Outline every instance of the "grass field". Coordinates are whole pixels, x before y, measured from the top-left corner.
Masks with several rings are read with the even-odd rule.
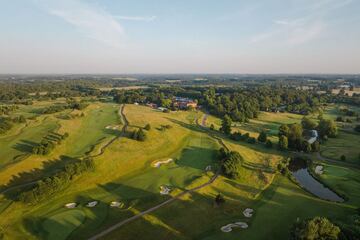
[[[244,157],[244,163],[239,179],[233,180],[220,176],[211,184],[145,216],[107,235],[106,239],[287,239],[290,226],[298,217],[302,219],[319,215],[335,218],[341,218],[354,211],[359,198],[359,193],[350,189],[359,188],[357,178],[359,172],[332,165],[325,166],[324,182],[349,197],[349,201],[342,204],[327,202],[312,196],[284,177],[274,173],[277,163],[284,157],[283,153],[273,149],[267,149],[263,145],[232,141],[221,134],[201,128],[195,123],[201,123],[203,112],[183,111],[164,113],[144,106],[126,105],[124,113],[129,122],[128,133],[112,142],[103,153],[95,157],[96,172],[87,172],[75,180],[64,190],[52,196],[47,201],[31,207],[0,197],[0,235],[5,239],[85,239],[118,222],[165,201],[171,196],[160,195],[160,186],[167,185],[172,189],[171,195],[200,185],[208,181],[214,173],[204,171],[207,166],[211,165],[214,172],[217,168],[219,162],[217,151],[220,147],[219,137],[229,149],[237,151]],[[106,129],[107,126],[121,125],[118,113],[119,105],[94,102],[83,111],[85,116],[68,120],[57,118],[56,114],[47,116],[58,123],[58,133],[69,132],[70,136],[47,157],[32,156],[0,170],[0,181],[5,183],[18,173],[31,171],[35,167],[39,168],[28,177],[20,177],[19,181],[26,181],[34,177],[48,174],[62,165],[46,165],[47,160],[63,163],[62,157],[67,156],[66,161],[89,154],[96,155],[104,144],[120,134],[120,130]],[[259,131],[265,129],[275,143],[278,126],[283,123],[299,122],[303,116],[293,114],[273,113],[261,113],[259,118],[235,127],[257,137]],[[243,230],[237,229],[230,233],[222,233],[219,227],[237,221],[246,221],[249,225],[249,229]],[[151,129],[147,132],[147,141],[140,142],[130,138],[131,132],[150,123]],[[220,192],[226,200],[225,204],[217,207],[214,203],[214,198]],[[218,128],[221,120],[213,116],[208,116],[206,123],[208,127],[212,123]],[[255,215],[250,219],[243,216],[242,211],[249,207],[255,209]],[[158,168],[153,167],[153,162],[166,160],[170,158],[175,160]],[[111,208],[108,204],[112,201],[119,201],[125,204],[122,208]],[[77,202],[79,207],[71,210],[64,208],[64,203]],[[86,207],[87,203],[94,200],[100,201],[94,209]],[[338,144],[341,137],[333,143]]]
[[[37,143],[41,141],[42,138],[52,131],[56,131],[59,127],[57,120],[51,117],[43,117],[33,121],[32,121],[27,125],[23,124],[19,124],[19,128],[15,132],[11,132],[1,136],[0,139],[0,167],[4,166],[4,165],[13,163],[20,160],[25,156],[30,154],[33,146]]]

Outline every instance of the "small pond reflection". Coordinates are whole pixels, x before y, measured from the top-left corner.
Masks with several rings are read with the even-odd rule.
[[[302,159],[296,158],[291,161],[289,168],[292,173],[294,177],[299,183],[302,187],[316,196],[322,199],[337,202],[342,202],[345,200],[339,196],[334,192],[315,179],[309,172],[306,165],[306,161]]]

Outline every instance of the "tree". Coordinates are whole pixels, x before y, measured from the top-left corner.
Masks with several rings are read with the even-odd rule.
[[[279,132],[278,135],[281,136],[281,135],[288,136],[289,134],[290,129],[289,129],[288,125],[283,124],[283,126],[282,124],[279,128]]]
[[[137,140],[140,141],[145,141],[146,139],[146,135],[144,131],[140,128],[137,133]]]
[[[346,161],[346,156],[345,155],[341,155],[340,160],[342,161]]]
[[[242,165],[243,159],[241,155],[237,152],[236,151],[233,151],[226,153],[226,156],[223,162],[222,166],[222,170],[225,176],[232,178],[237,178],[239,173],[240,168]]]
[[[231,118],[227,115],[225,115],[223,121],[222,120],[222,125],[220,130],[224,133],[228,135],[229,134],[231,133],[231,126],[232,122]]]
[[[267,135],[265,131],[261,131],[257,139],[259,142],[265,143],[267,140]]]
[[[318,130],[321,137],[323,137],[326,135],[329,137],[336,137],[338,132],[338,130],[336,124],[333,120],[329,120],[323,119],[319,121]]]
[[[319,141],[315,141],[315,142],[311,144],[311,148],[312,152],[319,152],[320,150],[320,146]]]
[[[219,205],[225,202],[225,200],[223,196],[222,197],[222,193],[221,195],[220,193],[216,195],[215,199],[215,203],[218,205]]]
[[[210,126],[210,130],[214,130],[215,128],[214,124],[211,124]]]
[[[286,136],[282,135],[279,137],[279,149],[282,150],[287,150],[288,148],[288,138]]]
[[[317,124],[316,122],[306,117],[304,117],[301,122],[301,124],[303,128],[308,130],[312,130],[316,128]]]
[[[273,144],[271,140],[268,139],[266,142],[265,146],[268,148],[272,148]]]
[[[305,141],[302,142],[302,150],[306,153],[307,153],[311,152],[312,148],[310,143],[309,142],[305,140]]]
[[[150,124],[146,124],[144,128],[145,130],[149,131],[151,129],[151,125]]]
[[[340,229],[339,227],[330,222],[327,218],[321,217],[315,217],[314,219],[306,221],[296,222],[293,227],[291,231],[291,239],[296,240],[335,240],[339,239]]]

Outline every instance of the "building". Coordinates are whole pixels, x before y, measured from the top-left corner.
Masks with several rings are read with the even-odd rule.
[[[172,102],[173,106],[178,108],[181,109],[193,108],[197,108],[197,102],[194,101],[194,100],[187,98],[179,97],[175,97]]]

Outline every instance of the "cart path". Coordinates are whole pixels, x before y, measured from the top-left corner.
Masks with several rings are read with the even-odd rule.
[[[100,238],[104,236],[126,224],[140,218],[145,215],[150,213],[166,205],[171,203],[185,195],[198,190],[207,186],[213,183],[219,175],[218,171],[209,181],[201,185],[188,190],[186,190],[171,198],[151,208],[137,214],[132,217],[129,218],[117,223],[114,225],[108,228],[88,239],[89,240],[95,240]]]

